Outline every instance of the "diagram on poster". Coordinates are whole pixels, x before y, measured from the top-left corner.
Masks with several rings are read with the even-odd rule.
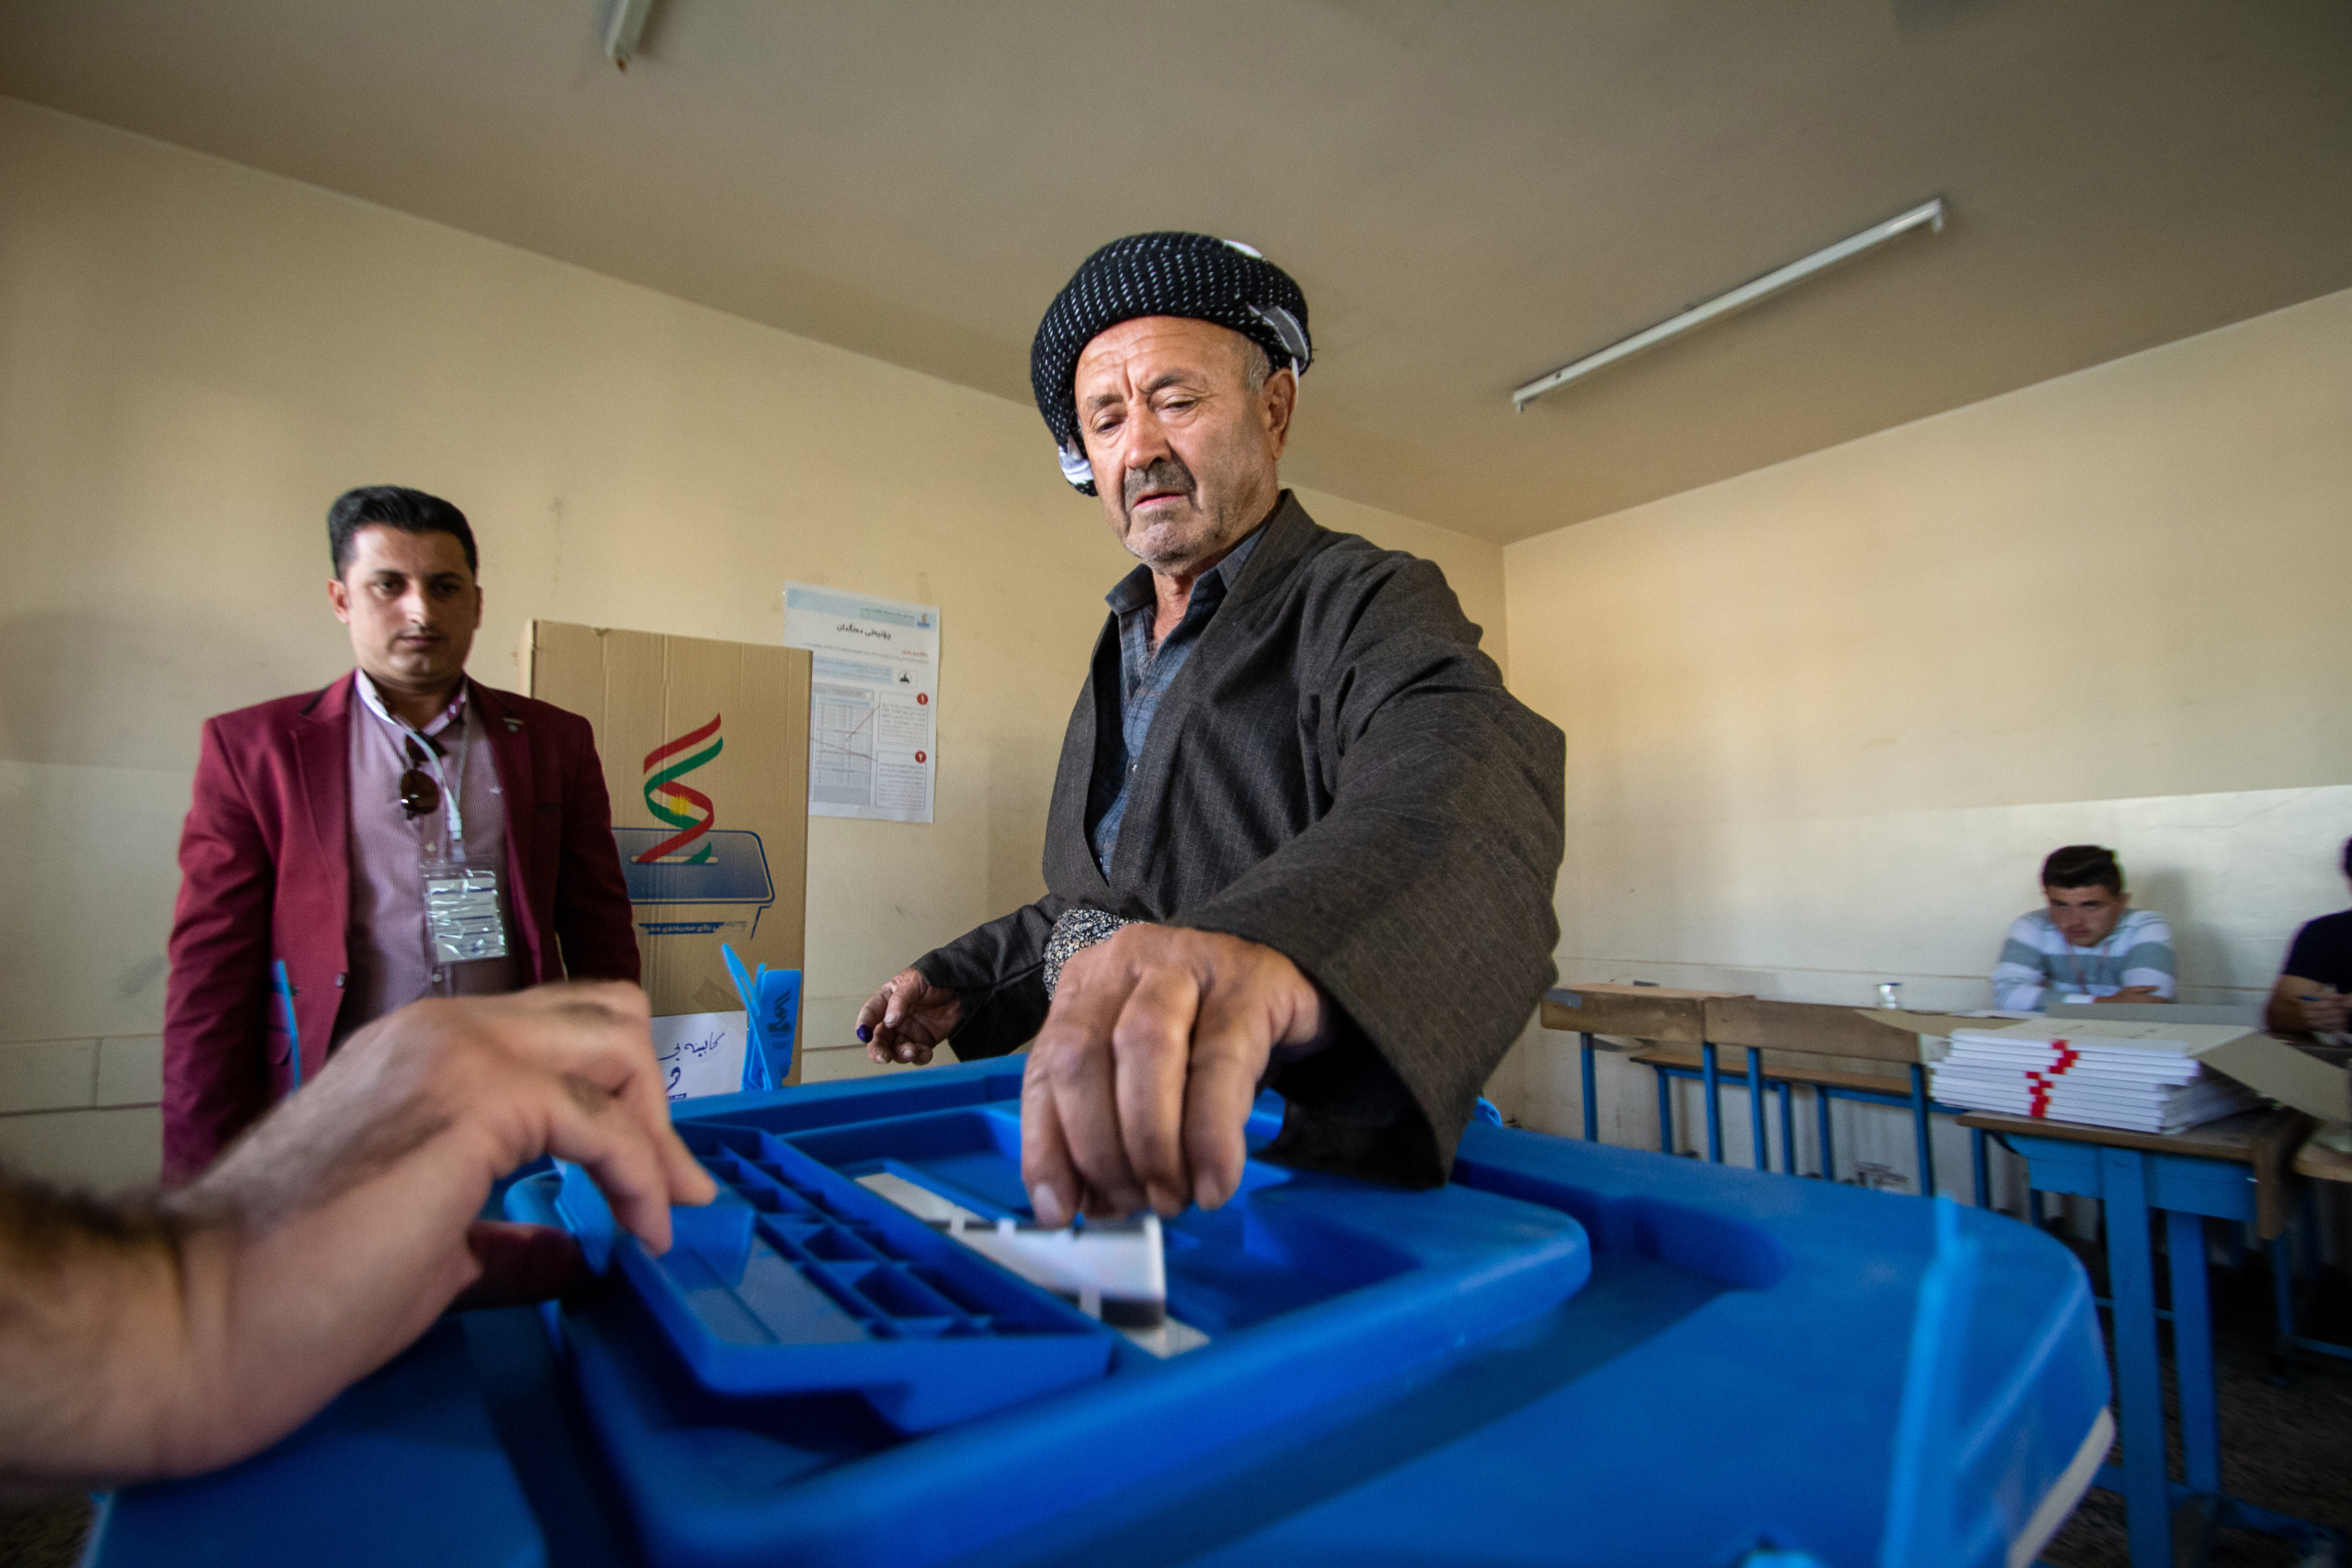
[[[811,651],[809,811],[811,815],[926,823],[933,821],[940,617],[938,608],[788,581],[786,592],[785,645]]]

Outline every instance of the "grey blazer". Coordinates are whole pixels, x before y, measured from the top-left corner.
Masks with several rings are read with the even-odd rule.
[[[951,1043],[964,1059],[1004,1054],[1028,1043],[1045,1021],[1042,951],[1057,918],[1072,906],[1248,938],[1283,952],[1344,1010],[1340,1040],[1269,1078],[1288,1103],[1283,1134],[1265,1155],[1282,1162],[1419,1187],[1442,1183],[1476,1096],[1555,976],[1553,886],[1563,854],[1564,736],[1511,696],[1435,565],[1319,527],[1285,491],[1262,539],[1159,706],[1139,759],[1107,876],[1094,863],[1089,834],[1109,795],[1094,789],[1099,751],[1116,753],[1120,681],[1117,624],[1108,619],[1069,726],[1051,801],[1043,865],[1048,895],[923,956],[916,967],[962,997],[965,1019]]]

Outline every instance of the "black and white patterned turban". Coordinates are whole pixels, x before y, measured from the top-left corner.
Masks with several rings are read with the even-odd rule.
[[[1140,317],[1167,316],[1204,320],[1239,333],[1266,350],[1274,367],[1303,374],[1312,359],[1306,300],[1295,281],[1250,246],[1202,234],[1164,231],[1133,235],[1107,244],[1088,258],[1047,310],[1033,344],[1032,380],[1038,406],[1057,445],[1063,476],[1083,494],[1097,493],[1080,437],[1074,398],[1074,374],[1087,344],[1111,327]]]

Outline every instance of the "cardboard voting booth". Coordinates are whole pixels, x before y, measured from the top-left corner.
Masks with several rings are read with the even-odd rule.
[[[789,971],[803,967],[810,659],[805,650],[535,620],[528,625],[521,657],[527,693],[587,717],[594,728],[653,1012],[658,1016],[717,1013],[743,1009],[721,946],[731,946],[746,964]]]

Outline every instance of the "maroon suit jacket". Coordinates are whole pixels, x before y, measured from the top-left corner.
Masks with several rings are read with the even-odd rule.
[[[167,1182],[192,1177],[284,1093],[293,1079],[287,1036],[271,996],[271,963],[284,961],[292,986],[304,1080],[322,1066],[344,992],[350,892],[348,726],[361,708],[349,675],[316,693],[283,698],[208,719],[179,852],[183,881],[172,930],[164,1032],[164,1170]],[[535,978],[639,978],[639,957],[593,729],[584,718],[545,703],[470,682],[470,703],[491,734],[506,807],[507,873],[525,972]]]

